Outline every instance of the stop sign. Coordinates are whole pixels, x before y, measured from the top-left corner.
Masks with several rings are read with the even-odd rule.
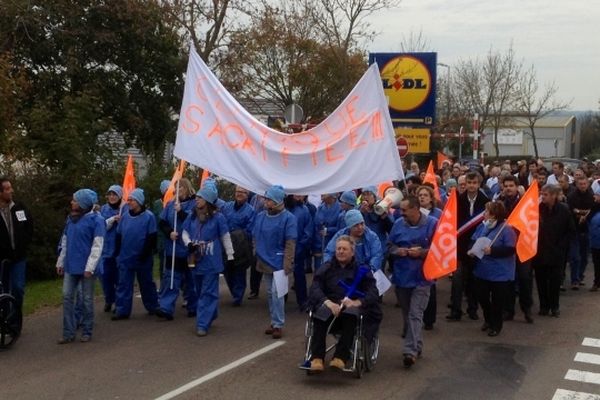
[[[399,137],[396,142],[398,151],[401,158],[404,158],[408,153],[409,149],[407,140],[403,137]]]

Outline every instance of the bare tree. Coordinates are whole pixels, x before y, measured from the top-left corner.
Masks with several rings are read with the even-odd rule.
[[[501,127],[507,123],[510,119],[507,112],[514,104],[517,84],[522,68],[522,62],[516,60],[512,45],[505,54],[496,51],[490,50],[483,61],[475,60],[460,61],[455,68],[454,102],[462,112],[471,115],[478,112],[480,119],[480,130],[484,131],[487,126],[493,129],[495,155],[499,157],[498,133]]]
[[[517,91],[516,104],[517,109],[527,120],[529,131],[534,147],[535,159],[539,157],[535,130],[535,126],[538,120],[557,111],[566,110],[571,103],[561,102],[555,99],[558,88],[554,82],[549,83],[542,88],[541,91],[537,80],[537,74],[533,65],[528,70],[523,73],[518,83]]]
[[[424,35],[421,28],[418,32],[412,31],[407,35],[402,34],[402,40],[400,44],[400,48],[401,52],[427,52],[432,51],[431,44],[429,40]]]

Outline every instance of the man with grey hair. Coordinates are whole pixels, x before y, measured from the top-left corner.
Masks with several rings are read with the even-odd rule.
[[[558,198],[561,192],[560,186],[546,183],[541,190],[541,202],[539,206],[539,228],[538,251],[532,262],[534,268],[539,298],[539,315],[546,316],[550,314],[555,317],[560,316],[559,303],[559,296],[563,267],[566,261],[570,238],[575,234],[575,226],[570,212],[566,204],[560,202]]]

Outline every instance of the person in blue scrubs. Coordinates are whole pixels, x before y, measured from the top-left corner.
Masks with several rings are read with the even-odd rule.
[[[161,212],[159,223],[159,229],[167,239],[164,244],[165,252],[165,268],[163,272],[159,297],[159,307],[156,312],[157,317],[172,320],[180,290],[184,289],[184,297],[189,318],[196,316],[197,299],[193,275],[187,264],[188,251],[181,238],[184,222],[193,211],[195,207],[195,193],[190,181],[186,178],[181,178],[179,182],[179,187],[177,197],[169,202]],[[171,279],[173,279],[173,285],[171,288]]]
[[[357,210],[349,210],[345,215],[345,220],[344,224],[346,227],[338,231],[331,241],[328,244],[324,253],[323,263],[328,262],[335,258],[336,244],[337,240],[343,235],[347,235],[353,238],[355,242],[354,256],[358,265],[368,265],[373,273],[381,268],[383,261],[383,251],[381,242],[375,233],[365,226],[363,215]]]
[[[262,272],[267,289],[267,296],[271,321],[271,325],[265,330],[265,334],[272,335],[273,339],[280,339],[285,321],[285,307],[284,296],[278,293],[273,273],[284,270],[287,276],[293,271],[296,241],[298,233],[296,216],[284,208],[285,191],[280,185],[274,185],[265,192],[265,210],[257,215],[253,231],[253,237],[257,263],[257,271]]]
[[[317,209],[313,222],[314,227],[313,242],[314,267],[315,271],[319,268],[322,262],[323,251],[338,230],[338,219],[341,209],[336,194],[324,194],[322,197],[322,202]]]
[[[341,210],[338,216],[338,223],[337,225],[338,231],[346,228],[346,224],[344,218],[347,211],[351,210],[356,209],[357,203],[357,197],[354,191],[344,191],[340,196],[339,201]]]
[[[118,269],[116,259],[116,235],[118,223],[120,216],[120,208],[122,196],[122,186],[114,184],[109,187],[106,196],[107,202],[101,207],[100,212],[105,221],[106,227],[106,231],[102,255],[103,270],[102,279],[102,284],[105,300],[104,312],[110,312],[115,301],[116,297],[116,290],[118,282]]]
[[[361,198],[360,210],[363,215],[366,226],[378,236],[382,245],[387,243],[389,233],[392,227],[393,223],[392,217],[387,213],[381,215],[375,214],[374,207],[378,199],[377,196],[377,188],[374,186],[369,186],[362,189]]]
[[[82,304],[81,326],[82,330],[81,342],[87,342],[91,340],[94,322],[94,273],[101,260],[105,233],[105,223],[102,217],[93,211],[94,201],[97,196],[91,189],[80,189],[74,193],[71,203],[71,210],[61,240],[61,250],[56,265],[58,275],[64,276],[63,285],[63,336],[58,340],[58,344],[66,344],[74,341],[78,324],[75,307],[78,288],[81,284]]]
[[[496,336],[501,332],[503,325],[503,308],[510,293],[511,283],[515,278],[515,266],[516,260],[515,256],[516,234],[513,228],[505,222],[505,208],[503,202],[488,202],[485,207],[484,221],[478,226],[471,238],[474,242],[481,238],[487,238],[491,241],[490,245],[484,248],[484,256],[480,259],[474,256],[471,250],[466,253],[475,259],[475,265],[474,272],[477,297],[483,312],[485,321],[481,329],[490,336]]]
[[[154,315],[158,307],[158,302],[156,286],[152,276],[153,262],[153,253],[156,246],[157,231],[155,218],[151,211],[146,210],[144,191],[136,187],[127,198],[127,207],[123,209],[117,230],[117,247],[118,251],[117,262],[119,270],[119,283],[117,289],[115,314],[111,320],[121,320],[129,318],[132,310],[134,279],[137,278],[143,304],[150,315]]]
[[[228,264],[232,264],[234,260],[234,252],[226,219],[222,213],[217,210],[216,205],[218,194],[215,188],[211,186],[205,186],[196,193],[195,209],[184,222],[182,236],[183,242],[186,246],[190,255],[188,262],[193,271],[197,297],[196,335],[200,337],[206,336],[213,322],[218,317],[219,291],[219,275],[223,270],[223,254],[225,252]]]
[[[241,305],[246,289],[246,272],[252,263],[254,258],[252,252],[252,228],[254,223],[255,215],[254,208],[248,203],[249,191],[241,186],[236,186],[235,191],[235,200],[226,203],[221,210],[227,221],[235,255],[234,263],[228,263],[233,268],[226,267],[224,273],[225,279],[233,299],[232,305],[236,307]]]

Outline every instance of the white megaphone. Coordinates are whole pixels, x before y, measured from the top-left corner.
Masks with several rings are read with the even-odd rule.
[[[384,198],[375,204],[374,208],[374,212],[378,215],[383,215],[389,211],[392,208],[398,207],[403,199],[403,195],[401,191],[394,187],[389,187],[384,193]]]

